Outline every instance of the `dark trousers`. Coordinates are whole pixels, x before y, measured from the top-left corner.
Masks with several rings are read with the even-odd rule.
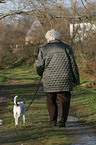
[[[57,122],[58,112],[57,97],[59,101],[60,110],[59,113],[60,111],[59,116],[61,121],[62,119],[65,123],[67,121],[68,113],[69,113],[70,101],[71,95],[70,91],[65,91],[67,92],[52,93],[46,93],[47,97],[47,106],[50,118],[50,123],[53,124]]]

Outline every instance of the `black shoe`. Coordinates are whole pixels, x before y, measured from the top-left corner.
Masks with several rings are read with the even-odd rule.
[[[65,127],[65,122],[64,121],[60,121],[59,123],[59,127]]]
[[[52,127],[56,126],[56,124],[51,124]]]

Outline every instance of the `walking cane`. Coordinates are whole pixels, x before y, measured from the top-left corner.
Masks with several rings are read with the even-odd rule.
[[[42,77],[41,77],[39,81],[39,83],[36,91],[33,98],[32,99],[29,105],[26,110],[27,112],[28,110],[33,102],[33,101],[35,98],[38,90],[40,86]]]

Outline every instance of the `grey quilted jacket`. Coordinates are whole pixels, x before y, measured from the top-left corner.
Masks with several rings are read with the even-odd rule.
[[[43,78],[43,83],[44,91],[47,92],[55,92],[72,91],[73,89],[73,83],[77,85],[79,85],[80,82],[79,78],[79,74],[77,65],[75,59],[72,49],[70,46],[60,41],[56,40],[55,41],[51,41],[41,48],[39,50],[38,58],[36,62],[36,67],[38,75],[42,76]]]

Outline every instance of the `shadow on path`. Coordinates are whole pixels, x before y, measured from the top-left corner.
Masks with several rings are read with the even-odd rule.
[[[74,138],[74,143],[71,145],[95,145],[96,143],[96,130],[91,126],[85,125],[87,124],[83,121],[79,121],[78,118],[77,118],[73,116],[69,116],[67,121],[66,126],[65,128],[60,128],[61,132],[62,132],[70,137]],[[20,95],[26,98],[27,95],[29,100],[30,99],[31,101],[31,95],[33,92],[33,96],[35,92],[39,83],[39,81],[35,80],[35,83],[31,84],[14,85],[4,85],[0,86],[0,109],[2,106],[2,110],[1,108],[2,111],[3,107],[6,107],[8,99],[11,99],[10,94],[10,90],[18,89],[17,92],[20,88],[21,89],[23,90],[19,93],[21,93]],[[45,95],[45,93],[43,91],[42,84],[41,84],[37,93],[37,96],[41,97],[42,99],[46,98]],[[70,113],[71,115],[71,111],[70,109]],[[0,112],[0,114],[1,113],[3,112]],[[32,91],[29,91],[30,90]],[[73,112],[72,113],[73,115]]]
[[[66,125],[66,130],[65,128],[66,135],[70,136],[70,137],[74,138],[75,141],[74,142],[72,145],[95,145],[96,143],[96,130],[91,126],[85,125],[87,124],[83,121],[78,121],[80,120],[76,121],[68,121]]]

